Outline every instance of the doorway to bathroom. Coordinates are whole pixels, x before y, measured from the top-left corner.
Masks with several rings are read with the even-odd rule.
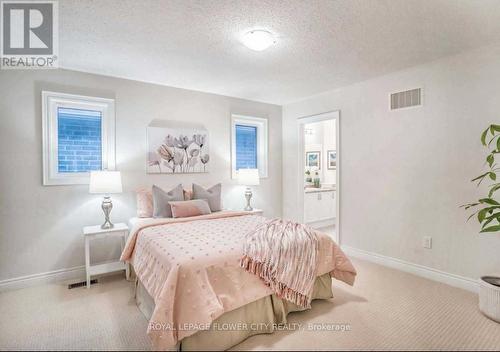
[[[339,208],[340,204],[339,199],[340,182],[339,172],[340,164],[339,141],[340,115],[339,110],[316,115],[299,118],[299,193],[299,208],[302,208],[301,214],[303,223],[327,233],[339,244],[340,240]]]

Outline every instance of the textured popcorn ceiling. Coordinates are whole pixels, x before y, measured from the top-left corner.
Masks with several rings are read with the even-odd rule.
[[[285,0],[238,0],[234,1],[212,0],[163,0],[60,0],[60,50],[61,66],[65,68],[144,81],[272,103],[283,104],[311,95],[472,48],[500,41],[500,0]],[[276,34],[278,43],[264,52],[253,52],[239,42],[239,35],[252,28],[265,28]]]

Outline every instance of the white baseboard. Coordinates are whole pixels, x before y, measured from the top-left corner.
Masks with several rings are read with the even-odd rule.
[[[399,259],[382,255],[343,245],[342,250],[348,255],[406,272],[432,280],[477,293],[479,288],[478,281],[473,279],[464,277],[406,261]],[[48,283],[68,280],[85,279],[85,266],[72,267],[74,268],[63,269],[20,277],[0,281],[0,292],[8,290],[23,288]]]
[[[85,274],[85,266],[72,267],[74,268],[61,269],[49,272],[42,273],[19,277],[0,281],[0,292],[8,290],[23,288],[42,284],[47,283],[69,280],[80,279],[84,280],[86,275]]]
[[[445,272],[421,265],[394,258],[343,245],[341,248],[347,255],[358,258],[406,272],[435,281],[477,293],[479,288],[478,281],[473,279]]]

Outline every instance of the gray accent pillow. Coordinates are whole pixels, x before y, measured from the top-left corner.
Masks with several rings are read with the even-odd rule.
[[[193,199],[206,199],[209,205],[212,212],[218,211],[222,210],[221,191],[221,183],[215,185],[210,188],[206,189],[203,187],[194,183],[193,183],[192,187],[193,193]]]
[[[184,196],[182,184],[180,184],[168,192],[166,192],[158,186],[153,185],[152,189],[153,207],[153,218],[168,218],[172,216],[171,208],[169,204],[170,201],[184,201]]]

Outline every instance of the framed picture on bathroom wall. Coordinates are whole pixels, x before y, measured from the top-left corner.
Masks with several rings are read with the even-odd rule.
[[[322,169],[321,168],[321,155],[320,151],[308,151],[310,152],[306,152],[306,167],[311,168],[315,168],[318,170]]]
[[[337,154],[336,150],[328,150],[327,153],[327,169],[330,170],[335,170],[336,168],[337,158]]]

